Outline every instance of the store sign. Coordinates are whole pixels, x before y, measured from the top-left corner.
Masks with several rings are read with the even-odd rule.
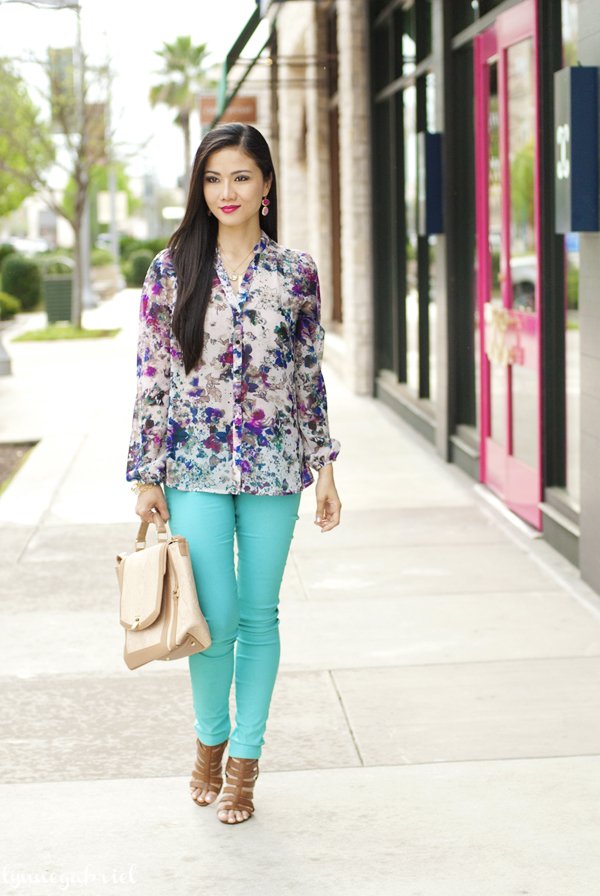
[[[48,48],[48,70],[50,85],[50,101],[52,129],[54,133],[71,133],[77,130],[77,99],[75,91],[74,68],[74,51],[72,47],[66,48]]]
[[[417,136],[417,174],[418,214],[417,228],[419,235],[425,235],[443,233],[442,176],[442,133],[419,132]]]
[[[257,101],[256,96],[238,96],[234,97],[228,106],[220,120],[220,123],[234,122],[238,122],[250,124],[255,124],[257,119]],[[200,97],[200,120],[202,126],[207,126],[212,122],[217,113],[217,100],[215,95]]]
[[[555,202],[556,232],[564,234],[575,232],[594,232],[600,229],[599,209],[598,132],[598,67],[578,66],[565,68],[554,73],[555,102],[554,119]]]

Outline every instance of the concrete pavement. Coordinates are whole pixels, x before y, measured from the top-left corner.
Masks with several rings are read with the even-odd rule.
[[[341,527],[324,535],[313,525],[314,489],[305,490],[282,590],[281,615],[282,657],[256,790],[256,815],[248,823],[230,828],[218,823],[213,808],[197,809],[188,796],[187,782],[195,753],[187,663],[128,670],[123,663],[114,555],[130,546],[137,528],[133,496],[123,476],[134,389],[138,292],[127,291],[85,314],[86,325],[124,327],[116,339],[61,343],[7,343],[15,375],[0,379],[0,440],[41,439],[0,500],[0,604],[1,804],[4,845],[0,867],[0,893],[39,896],[72,891],[93,894],[195,894],[207,887],[230,894],[371,896],[597,896],[600,864],[600,601],[568,563],[523,528],[510,524],[464,475],[440,461],[425,443],[375,400],[353,396],[325,365],[332,432],[343,444],[335,475],[343,506]]]

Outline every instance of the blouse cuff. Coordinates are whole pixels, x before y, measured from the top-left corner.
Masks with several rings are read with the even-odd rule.
[[[341,446],[340,442],[335,439],[331,439],[330,444],[323,446],[312,453],[307,459],[310,467],[314,470],[317,471],[329,463],[335,461],[339,453]]]

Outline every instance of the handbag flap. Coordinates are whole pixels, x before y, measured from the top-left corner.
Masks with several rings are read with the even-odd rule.
[[[127,555],[121,562],[122,583],[120,605],[120,622],[127,629],[138,630],[146,628],[156,620],[161,610],[164,578],[167,567],[167,558],[168,542],[164,541]]]

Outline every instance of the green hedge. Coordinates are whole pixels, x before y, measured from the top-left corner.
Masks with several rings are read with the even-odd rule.
[[[7,243],[2,243],[4,244],[0,244],[0,268],[5,258],[12,254],[16,254],[16,251],[12,245]]]
[[[4,292],[0,292],[0,320],[4,321],[13,318],[21,309],[21,304],[18,298],[15,297]]]
[[[91,267],[100,267],[113,264],[115,259],[112,254],[108,249],[98,247],[92,248],[91,257]]]
[[[1,268],[2,278],[2,291],[20,299],[23,311],[33,310],[41,301],[41,273],[37,263],[31,259],[15,254],[5,258]]]
[[[143,285],[146,274],[155,254],[151,250],[145,249],[134,251],[123,267],[123,271],[126,279],[127,286],[132,287],[138,287]]]
[[[165,248],[167,240],[163,237],[149,240],[141,240],[128,236],[122,236],[119,242],[121,259],[125,261],[129,260],[132,254],[137,251],[144,249],[150,251],[153,257]]]
[[[55,275],[59,274],[72,275],[74,274],[74,268],[63,261],[60,260],[60,257],[53,259],[47,257],[43,259],[38,258],[38,262],[42,275]]]

